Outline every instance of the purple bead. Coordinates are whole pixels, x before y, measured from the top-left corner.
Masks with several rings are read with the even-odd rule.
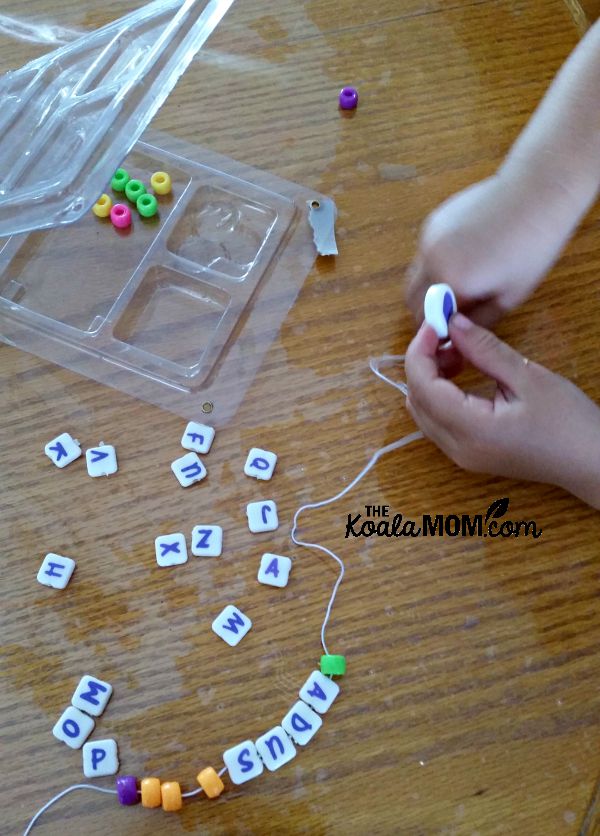
[[[136,804],[139,800],[136,777],[131,775],[118,777],[116,780],[116,789],[119,802],[123,805],[130,806]]]
[[[339,96],[339,104],[342,109],[347,110],[351,110],[356,108],[358,103],[358,92],[355,88],[347,86],[341,89]]]

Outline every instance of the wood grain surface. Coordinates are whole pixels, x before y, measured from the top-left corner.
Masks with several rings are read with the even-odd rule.
[[[564,0],[314,0],[310,2],[239,0],[155,119],[155,127],[334,196],[338,206],[339,258],[317,261],[234,421],[216,436],[206,482],[184,491],[175,482],[168,465],[179,454],[182,420],[7,346],[0,347],[0,448],[2,499],[2,833],[19,834],[38,807],[63,787],[82,780],[81,754],[56,742],[50,732],[84,672],[111,681],[115,693],[94,735],[118,739],[122,772],[178,780],[190,790],[201,767],[221,764],[224,749],[279,724],[320,655],[319,631],[336,571],[332,560],[289,544],[292,515],[300,504],[329,497],[349,482],[377,448],[415,429],[398,392],[375,379],[368,369],[368,356],[403,352],[414,330],[403,301],[403,280],[422,220],[444,197],[493,171],[579,36]],[[286,767],[228,791],[217,802],[194,798],[179,815],[119,806],[113,797],[75,793],[48,812],[35,832],[42,834],[403,834],[514,834],[532,836],[579,833],[600,772],[600,700],[599,515],[559,489],[462,473],[426,441],[386,456],[348,498],[302,517],[302,535],[338,551],[348,567],[328,631],[330,651],[347,655],[348,673],[317,737]],[[595,208],[533,299],[499,325],[499,334],[524,353],[572,379],[599,401],[600,213]],[[510,497],[510,519],[534,519],[544,533],[538,540],[447,537],[345,539],[346,518],[375,503],[407,516],[484,513],[493,499]],[[124,3],[35,0],[0,4],[0,13],[56,26],[91,30],[121,14]],[[221,524],[226,532],[223,557],[160,571],[152,544],[157,533],[191,530],[199,521]],[[120,472],[107,480],[90,480],[81,461],[60,472],[42,455],[45,442],[66,429],[88,447],[102,440],[117,445]],[[254,620],[254,628],[237,648],[229,648],[210,631],[211,621],[226,603],[235,603]],[[75,557],[78,569],[64,593],[39,586],[34,575],[48,550]],[[294,557],[291,583],[284,591],[258,585],[255,578],[261,553],[269,551]],[[274,535],[251,535],[246,528],[245,503],[270,496],[278,502],[281,526]],[[272,483],[255,483],[242,474],[250,446],[275,450],[280,458]],[[1,35],[0,70],[18,66],[51,47]],[[337,93],[344,82],[358,86],[362,102],[352,118],[337,110]],[[591,811],[585,832],[600,832]],[[73,293],[84,260],[73,266]]]

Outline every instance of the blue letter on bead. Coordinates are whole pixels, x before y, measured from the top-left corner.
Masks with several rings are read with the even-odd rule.
[[[251,771],[254,767],[253,761],[249,758],[250,752],[249,748],[244,748],[239,754],[237,759],[243,773]]]
[[[106,750],[99,748],[93,748],[91,753],[92,767],[96,771],[98,764],[106,758],[107,754]]]
[[[75,721],[71,719],[66,719],[62,726],[63,731],[66,736],[71,738],[75,738],[79,737],[80,733],[80,727]]]
[[[97,449],[95,449],[90,452],[91,454],[96,457],[91,459],[91,463],[95,463],[109,456],[110,454]]]
[[[291,724],[293,729],[298,732],[303,732],[312,729],[312,725],[304,718],[297,713],[293,713],[291,720]]]
[[[314,697],[325,701],[327,699],[326,695],[317,682],[313,682],[312,690],[307,691],[309,695]]]
[[[60,461],[62,458],[67,456],[67,452],[61,442],[57,442],[56,445],[49,447],[49,449],[57,453],[56,462]]]
[[[275,557],[269,564],[265,572],[265,575],[270,574],[274,575],[274,577],[278,577],[279,575],[278,561]]]
[[[97,698],[98,693],[103,692],[105,693],[108,690],[106,686],[96,681],[90,679],[87,684],[89,689],[87,692],[79,694],[79,698],[86,701],[95,706],[99,706],[100,702]]]
[[[238,627],[244,627],[245,623],[238,612],[235,612],[232,616],[227,619],[228,624],[223,624],[223,629],[227,629],[231,631],[237,635],[238,631]]]
[[[202,467],[198,462],[194,462],[186,467],[181,468],[181,472],[186,475],[188,479],[194,478],[202,473]]]
[[[53,570],[58,569],[64,570],[65,568],[64,564],[60,564],[52,562],[49,562],[48,565],[50,568],[43,573],[51,577],[61,577],[61,573]]]
[[[269,750],[271,757],[275,760],[277,759],[277,755],[274,750],[274,742],[276,741],[279,747],[279,754],[284,754],[285,750],[285,747],[278,735],[273,735],[270,739],[265,740],[265,744]]]
[[[270,466],[269,462],[265,459],[261,457],[255,457],[251,463],[251,467],[254,467],[259,470],[268,470]]]
[[[180,553],[180,545],[178,542],[168,543],[164,543],[160,542],[161,554],[161,558],[171,552],[178,554]]]
[[[267,512],[271,511],[271,507],[268,505],[263,505],[262,508],[262,518],[263,524],[267,525]]]
[[[190,437],[192,441],[192,442],[196,442],[196,439],[200,445],[204,444],[204,436],[195,432],[189,432],[185,434]]]
[[[199,539],[196,545],[196,548],[209,548],[209,542],[210,536],[212,532],[210,529],[206,530],[201,529],[196,533],[203,536]]]

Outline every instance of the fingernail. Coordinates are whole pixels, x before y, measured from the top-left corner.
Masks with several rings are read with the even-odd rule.
[[[450,321],[451,325],[459,330],[463,331],[467,331],[473,327],[473,323],[467,317],[462,314],[457,312],[457,313],[453,315]]]

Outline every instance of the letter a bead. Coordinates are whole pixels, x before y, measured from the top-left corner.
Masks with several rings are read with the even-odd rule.
[[[208,798],[216,798],[224,791],[224,784],[217,772],[211,767],[207,767],[200,772],[197,777],[198,783]]]
[[[143,807],[150,808],[157,808],[161,806],[162,802],[161,788],[160,779],[153,777],[146,777],[141,782],[141,802]]]
[[[300,698],[316,711],[321,714],[326,713],[338,695],[340,690],[339,686],[332,680],[325,676],[319,671],[313,671],[301,689],[299,693]]]
[[[162,809],[168,812],[175,812],[181,809],[182,805],[182,798],[181,789],[179,783],[174,781],[166,782],[161,785]]]

